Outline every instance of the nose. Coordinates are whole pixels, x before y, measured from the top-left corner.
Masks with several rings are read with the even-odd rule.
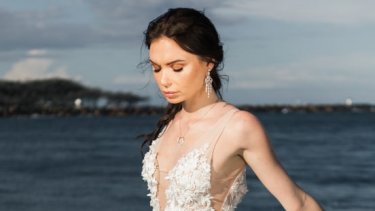
[[[166,70],[159,72],[161,73],[160,80],[160,84],[165,87],[169,87],[171,84],[170,78],[168,74],[168,71],[164,71]]]

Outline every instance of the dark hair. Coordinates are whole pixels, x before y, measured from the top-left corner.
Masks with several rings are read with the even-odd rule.
[[[220,90],[222,86],[221,77],[218,73],[222,68],[223,56],[223,51],[222,44],[216,29],[212,22],[205,16],[203,12],[188,8],[173,8],[175,9],[170,9],[165,13],[150,22],[147,29],[144,33],[144,42],[148,49],[154,40],[164,36],[174,40],[181,48],[190,53],[197,55],[203,60],[214,64],[211,74],[213,81],[212,85],[214,90],[221,99],[222,97]],[[150,145],[158,136],[166,125],[173,119],[177,112],[181,110],[182,106],[181,103],[177,104],[170,104],[169,102],[165,113],[158,122],[155,130],[146,136],[142,145],[142,149],[146,144]]]

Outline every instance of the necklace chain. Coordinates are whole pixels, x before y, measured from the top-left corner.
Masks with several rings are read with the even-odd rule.
[[[182,135],[181,132],[181,119],[179,119],[179,134],[180,134],[178,138],[177,139],[177,144],[181,145],[184,144],[185,140],[185,137],[186,135],[189,131],[190,127],[188,126],[186,131],[185,134]],[[202,120],[213,108],[217,105],[219,101],[217,101],[211,106],[212,107],[208,109],[199,119],[200,120]]]

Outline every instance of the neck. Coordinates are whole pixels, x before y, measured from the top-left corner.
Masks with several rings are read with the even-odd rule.
[[[205,93],[201,96],[194,99],[187,100],[182,103],[182,110],[187,113],[194,113],[200,110],[200,109],[217,102],[219,101],[219,99],[215,92],[210,95],[210,97],[209,99]]]

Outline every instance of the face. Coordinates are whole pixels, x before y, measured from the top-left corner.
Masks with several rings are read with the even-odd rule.
[[[206,96],[204,86],[204,79],[207,73],[213,66],[213,64],[204,61],[199,57],[184,50],[172,39],[166,37],[162,37],[153,41],[150,46],[149,53],[150,62],[152,66],[154,78],[159,87],[160,90],[168,102],[174,104],[190,100],[195,100]]]

